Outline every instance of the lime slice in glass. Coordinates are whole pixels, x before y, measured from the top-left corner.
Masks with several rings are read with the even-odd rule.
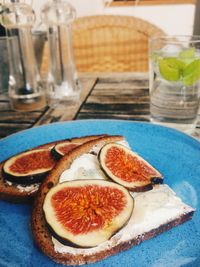
[[[161,76],[165,79],[169,81],[177,81],[180,79],[182,71],[184,68],[185,64],[177,59],[178,58],[171,57],[167,57],[169,58],[164,58],[160,60],[159,61],[159,68]]]
[[[200,59],[198,59],[191,62],[191,63],[187,65],[183,71],[183,84],[187,86],[190,86],[197,82],[200,78]]]

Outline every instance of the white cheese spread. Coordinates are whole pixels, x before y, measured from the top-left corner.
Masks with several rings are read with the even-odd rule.
[[[9,184],[7,185],[12,186],[13,184],[13,183],[7,180],[5,180],[6,184]]]
[[[73,161],[72,165],[71,165],[70,169],[68,169],[61,174],[59,182],[61,183],[62,182],[74,180],[85,179],[105,179],[105,175],[104,174],[100,168],[97,157],[95,155],[87,153],[85,153]]]
[[[37,190],[38,190],[39,186],[39,183],[33,183],[35,184],[27,185],[23,185],[19,184],[15,187],[18,188],[20,192],[33,192]],[[11,181],[6,180],[6,182],[9,186],[13,186],[14,182],[13,184]]]
[[[34,183],[36,184],[26,185],[17,185],[17,189],[18,188],[20,192],[33,192],[37,191],[39,187],[39,183]]]

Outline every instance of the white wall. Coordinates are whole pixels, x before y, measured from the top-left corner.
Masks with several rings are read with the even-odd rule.
[[[193,30],[193,25],[195,10],[195,6],[190,4],[180,5],[163,5],[155,6],[157,5],[147,6],[140,6],[118,7],[104,7],[104,0],[68,0],[76,9],[78,17],[91,15],[104,14],[116,14],[134,16],[147,20],[163,29],[166,33],[170,35],[177,34],[183,35],[192,34]],[[33,6],[38,14],[42,6],[48,0],[33,0]]]
[[[195,6],[190,4],[184,5],[162,5],[158,6],[154,5],[150,6],[140,6],[124,7],[120,7],[106,8],[105,11],[106,14],[117,14],[135,16],[149,21],[164,30],[167,34],[171,35],[176,34],[182,35],[193,34],[193,26],[195,10]]]

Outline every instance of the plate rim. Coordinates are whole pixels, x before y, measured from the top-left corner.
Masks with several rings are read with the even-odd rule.
[[[37,130],[38,129],[42,129],[49,128],[53,127],[57,125],[65,125],[93,122],[105,122],[103,121],[115,123],[119,122],[120,123],[127,124],[144,125],[151,128],[156,128],[170,132],[181,136],[185,138],[187,138],[196,143],[200,146],[200,140],[199,140],[188,134],[176,129],[161,125],[150,123],[152,122],[135,121],[119,119],[84,119],[80,120],[64,121],[63,121],[46,124],[42,125],[38,125],[34,127],[28,128],[9,135],[5,137],[0,139],[0,144],[8,139],[9,139],[27,132],[33,132]]]

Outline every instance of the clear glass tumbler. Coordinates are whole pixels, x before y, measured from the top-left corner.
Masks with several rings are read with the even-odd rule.
[[[200,36],[170,36],[168,37],[158,37],[150,39],[149,43],[150,85],[149,83],[150,91],[150,114],[152,122],[175,128],[191,134],[196,125],[200,99]]]

